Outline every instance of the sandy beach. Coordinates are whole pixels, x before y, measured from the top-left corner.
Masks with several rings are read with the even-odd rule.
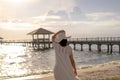
[[[111,62],[110,62],[102,64],[91,66],[86,66],[82,67],[79,69],[78,70],[78,76],[80,79],[81,80],[120,80],[120,61],[113,61]],[[52,74],[51,76],[37,79],[34,79],[35,80],[54,80],[54,76]],[[29,79],[32,80],[33,80],[33,79]]]

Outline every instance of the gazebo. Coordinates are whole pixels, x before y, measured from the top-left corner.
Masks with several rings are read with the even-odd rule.
[[[28,34],[28,35],[32,35],[32,41],[33,39],[32,44],[32,45],[34,49],[44,49],[42,50],[50,48],[50,43],[51,45],[50,39],[50,35],[53,34],[54,34],[54,33],[45,29],[41,28],[38,29],[33,31],[29,33]]]

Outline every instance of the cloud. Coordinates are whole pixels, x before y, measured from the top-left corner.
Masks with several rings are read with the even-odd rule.
[[[38,0],[39,3],[41,3],[41,5],[39,4],[41,6],[45,8],[45,9],[48,8],[49,8],[49,10],[60,11],[58,10],[63,10],[70,11],[72,7],[76,6],[75,5],[75,1],[73,0],[53,0],[55,1],[47,0]],[[48,7],[48,6],[49,6],[50,7]]]
[[[61,19],[61,17],[56,15],[49,15],[51,16],[48,15],[46,16],[41,16],[33,17],[33,19],[42,21],[49,20],[49,19],[52,20],[57,20]]]
[[[83,13],[79,7],[74,7],[72,12],[70,13],[70,17],[72,21],[74,21],[85,20],[86,18],[85,14]]]
[[[44,20],[49,21],[73,21],[86,20],[86,17],[84,12],[83,14],[79,7],[75,7],[71,9],[73,10],[69,12],[68,12],[65,10],[60,10],[56,11],[52,10],[49,11],[46,16],[40,16],[40,18],[38,19],[44,18]]]
[[[51,28],[55,31],[62,29],[65,29],[70,35],[74,36],[78,35],[76,36],[97,36],[95,37],[100,36],[118,36],[116,35],[120,34],[119,32],[120,28],[120,21],[119,17],[120,15],[115,13],[108,12],[106,13],[101,12],[97,13],[88,13],[84,14],[88,16],[85,17],[85,20],[72,20],[68,21],[63,20],[55,21],[57,20],[53,21],[45,21],[47,22],[43,23],[43,26],[47,27],[51,26]],[[50,16],[51,15],[55,15],[57,13],[51,12]],[[81,13],[79,12],[78,12],[79,15]],[[75,13],[77,14],[77,12]],[[96,18],[97,16],[97,20]],[[72,35],[71,33],[72,31]]]
[[[44,25],[44,26],[49,27],[47,26],[51,26],[52,30],[57,31],[61,29],[62,29],[66,30],[68,34],[74,37],[76,36],[79,37],[83,36],[83,37],[87,36],[86,37],[90,36],[93,37],[95,36],[96,37],[100,36],[98,37],[103,36],[118,36],[118,33],[120,36],[119,29],[120,31],[120,26],[119,28],[120,24],[119,21],[115,20],[111,20],[107,21],[75,21],[69,22],[61,21],[54,23],[50,23],[50,22]]]
[[[70,11],[72,7],[76,6],[75,5],[75,1],[73,0],[53,0],[55,1],[47,0],[25,0],[24,3],[17,5],[17,3],[13,3],[15,4],[11,3],[14,1],[10,1],[10,4],[8,0],[4,1],[5,0],[0,0],[0,14],[2,12],[6,13],[6,12],[10,14],[10,16],[13,16],[18,18],[25,17],[31,17],[36,16],[43,15],[49,11],[52,10],[57,11],[61,10]],[[4,10],[1,11],[1,9],[2,9]]]
[[[64,10],[60,10],[56,12],[55,12],[52,10],[48,12],[47,16],[58,16],[60,18],[58,19],[45,19],[50,21],[55,20],[59,20],[57,21],[61,20],[65,20],[63,21],[69,20],[67,12]]]
[[[107,29],[110,31],[112,31],[112,29],[116,30],[120,29],[119,27],[120,25],[120,17],[119,17],[120,15],[115,13],[107,12],[105,13],[101,12],[97,13],[99,12],[95,13],[94,12],[92,13],[87,13],[85,14],[84,12],[84,19],[80,18],[82,15],[80,14],[82,14],[79,8],[75,9],[74,11],[74,8],[72,12],[75,16],[76,13],[77,20],[76,18],[72,16],[73,18],[72,20],[68,20],[70,19],[69,17],[69,13],[65,12],[66,11],[61,11],[60,13],[53,11],[49,11],[49,15],[46,16],[51,16],[51,17],[48,18],[50,19],[43,21],[45,22],[40,22],[39,20],[38,25],[41,25],[47,27],[52,26],[50,27],[55,28],[57,26],[61,27],[62,30],[62,27],[68,27],[72,26],[72,29],[74,26],[74,29],[73,30],[77,32],[80,32],[78,31],[79,29],[77,28],[81,28],[80,29],[82,33],[86,33],[85,28],[88,32],[94,33],[92,32],[96,33],[101,31],[102,33],[102,29],[106,28]],[[53,15],[53,17],[57,17],[56,18],[52,18]],[[84,30],[85,32],[83,32]]]
[[[92,20],[97,20],[95,21],[100,20],[114,20],[112,19],[116,20],[120,20],[120,15],[118,13],[110,12],[92,12],[94,13],[90,13],[86,14],[88,18]]]
[[[35,28],[35,24],[27,23],[23,23],[15,22],[17,23],[11,22],[2,22],[1,24],[0,22],[0,27],[1,29],[14,30],[24,30],[33,29],[34,26]]]

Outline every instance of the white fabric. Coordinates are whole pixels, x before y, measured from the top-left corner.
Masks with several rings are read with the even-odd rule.
[[[61,32],[57,34],[55,39],[56,40],[54,41],[59,43],[61,40],[66,39],[68,38],[65,36],[65,32]]]
[[[62,47],[57,43],[53,42],[53,45],[55,49],[55,54],[56,60],[55,64],[54,71],[55,80],[80,80],[76,78],[73,71],[72,65],[70,61],[69,55],[72,54],[72,48],[70,46]]]

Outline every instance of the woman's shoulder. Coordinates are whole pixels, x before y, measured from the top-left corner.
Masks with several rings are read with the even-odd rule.
[[[67,45],[68,50],[72,50],[72,47],[68,45],[68,47]]]
[[[59,46],[59,44],[55,42],[51,43],[53,44],[53,47],[55,47]]]
[[[67,52],[69,55],[72,54],[72,47],[68,45],[67,48]]]

